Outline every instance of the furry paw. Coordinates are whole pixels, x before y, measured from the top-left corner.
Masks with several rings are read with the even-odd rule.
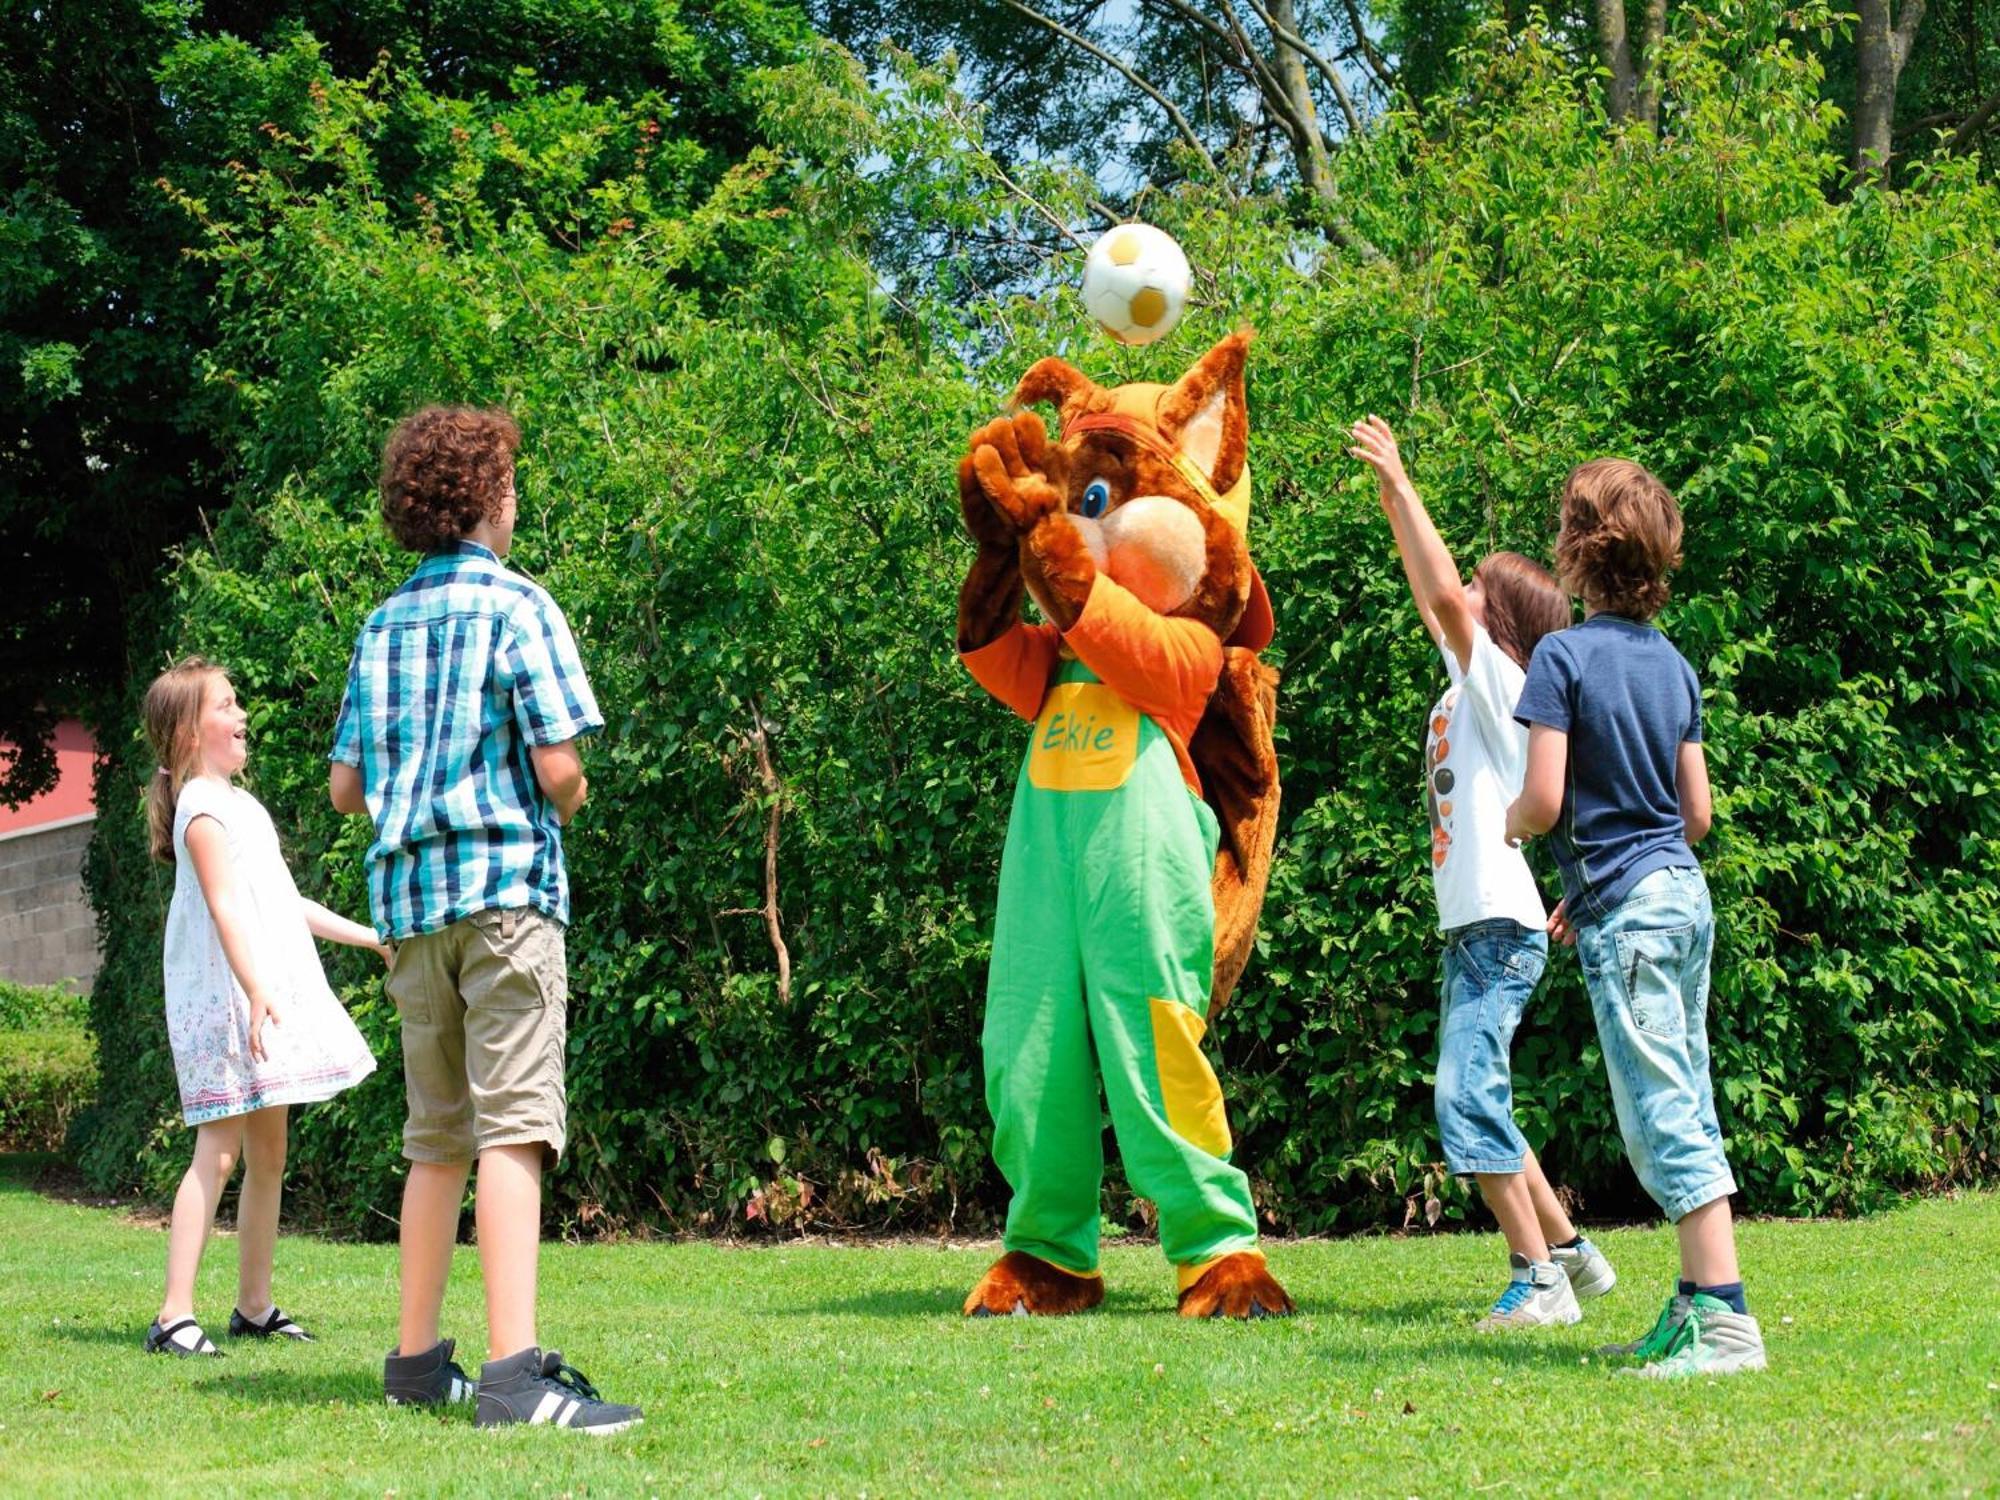
[[[1016,528],[991,503],[975,469],[975,457],[981,448],[993,446],[1000,428],[1011,430],[1011,422],[1002,420],[985,426],[975,432],[958,464],[957,479],[962,518],[967,532],[982,550],[1013,550],[1019,540]]]
[[[1056,1315],[1087,1311],[1103,1300],[1102,1275],[1081,1276],[1060,1269],[1025,1252],[1010,1251],[993,1264],[969,1296],[963,1310],[966,1317]]]
[[[1288,1316],[1296,1311],[1294,1302],[1269,1271],[1261,1255],[1241,1251],[1218,1260],[1195,1283],[1180,1294],[1178,1306],[1180,1316],[1194,1318],[1227,1317],[1241,1319]]]
[[[970,445],[971,474],[992,513],[1015,537],[1026,533],[1043,517],[1065,509],[1060,476],[1061,454],[1050,447],[1040,417],[1024,412],[1017,417],[991,422],[974,433]],[[961,481],[961,502],[966,512],[968,528],[985,546],[989,532],[984,518],[980,518]]]

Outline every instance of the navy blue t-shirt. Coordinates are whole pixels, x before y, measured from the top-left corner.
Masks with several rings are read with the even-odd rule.
[[[1569,918],[1583,924],[1603,919],[1643,877],[1660,869],[1698,864],[1686,838],[1676,785],[1679,744],[1703,738],[1700,686],[1691,666],[1657,627],[1601,613],[1580,625],[1544,636],[1534,651],[1514,717],[1525,725],[1544,724],[1568,735],[1568,766],[1562,811],[1548,838],[1562,876]]]

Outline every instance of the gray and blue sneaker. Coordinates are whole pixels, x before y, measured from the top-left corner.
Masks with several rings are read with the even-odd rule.
[[[591,1435],[609,1435],[637,1425],[644,1419],[640,1407],[604,1402],[590,1382],[577,1370],[563,1362],[559,1353],[532,1347],[504,1359],[484,1363],[478,1387],[476,1425],[482,1429],[519,1424],[550,1425]]]
[[[1511,1279],[1489,1312],[1474,1325],[1477,1331],[1486,1332],[1518,1327],[1576,1324],[1582,1315],[1567,1277],[1554,1262],[1536,1262],[1518,1252],[1510,1252]]]
[[[384,1375],[385,1398],[390,1405],[444,1406],[473,1401],[475,1394],[474,1384],[454,1359],[455,1341],[445,1338],[428,1350],[408,1357],[392,1352],[385,1358]]]
[[[1720,1376],[1764,1370],[1767,1362],[1760,1326],[1754,1316],[1737,1312],[1720,1300],[1697,1292],[1666,1350],[1642,1367],[1618,1370],[1619,1375],[1664,1380]]]
[[[1617,1275],[1610,1262],[1592,1241],[1585,1237],[1572,1247],[1552,1247],[1551,1257],[1564,1271],[1578,1299],[1599,1297],[1609,1292],[1617,1283]]]

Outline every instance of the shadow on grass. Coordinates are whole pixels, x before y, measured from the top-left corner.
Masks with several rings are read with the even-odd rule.
[[[1572,1347],[1560,1347],[1518,1334],[1482,1334],[1467,1328],[1445,1332],[1426,1342],[1421,1351],[1406,1351],[1414,1357],[1420,1353],[1424,1358],[1443,1356],[1481,1362],[1497,1370],[1532,1369],[1542,1371],[1577,1368],[1579,1352]],[[1383,1352],[1380,1346],[1361,1347],[1331,1344],[1312,1352],[1312,1357],[1333,1365],[1379,1365]]]
[[[863,1316],[889,1318],[935,1318],[958,1315],[962,1295],[914,1287],[873,1291],[812,1302],[805,1302],[774,1310],[785,1316]]]
[[[147,1323],[135,1320],[129,1327],[110,1327],[66,1322],[56,1325],[52,1331],[56,1337],[71,1343],[102,1345],[126,1345],[136,1353],[142,1353],[147,1329]]]
[[[1341,1301],[1338,1296],[1315,1295],[1300,1301],[1300,1310],[1318,1317],[1339,1318],[1376,1325],[1389,1325],[1427,1331],[1456,1326],[1459,1319],[1464,1318],[1467,1326],[1476,1313],[1469,1313],[1467,1300],[1446,1295],[1416,1297],[1390,1302],[1349,1303]]]
[[[963,1300],[972,1287],[970,1282],[963,1290],[914,1287],[906,1289],[880,1290],[796,1305],[778,1311],[785,1316],[851,1316],[958,1321],[977,1323],[1027,1321],[1011,1319],[967,1319],[962,1315]],[[1173,1316],[1174,1304],[1170,1287],[1155,1293],[1132,1290],[1108,1290],[1105,1301],[1091,1311],[1069,1315],[1073,1319]]]
[[[1358,1308],[1331,1302],[1302,1303],[1301,1311],[1313,1313],[1324,1331],[1332,1331],[1344,1324],[1350,1330],[1367,1330],[1371,1340],[1365,1347],[1335,1337],[1312,1351],[1312,1358],[1331,1364],[1374,1363],[1382,1357],[1382,1335],[1398,1340],[1412,1357],[1441,1355],[1483,1362],[1498,1368],[1540,1368],[1573,1367],[1586,1355],[1591,1363],[1600,1363],[1595,1338],[1587,1351],[1551,1338],[1558,1331],[1530,1329],[1483,1333],[1473,1327],[1477,1313],[1454,1298],[1417,1299]],[[1624,1334],[1623,1325],[1601,1330],[1606,1339]]]
[[[308,1406],[344,1405],[374,1407],[383,1403],[380,1371],[358,1367],[337,1371],[264,1370],[216,1368],[195,1386],[202,1394],[258,1404],[282,1404]]]
[[[964,1321],[976,1323],[1026,1321],[1006,1318],[964,1319],[961,1310],[965,1291],[915,1288],[881,1290],[796,1305],[778,1310],[780,1316],[858,1316],[883,1318]],[[1400,1304],[1386,1309],[1376,1306],[1359,1309],[1334,1298],[1314,1297],[1299,1301],[1300,1316],[1403,1326],[1416,1330],[1435,1330],[1464,1310],[1461,1305],[1448,1299]],[[1109,1318],[1177,1318],[1176,1299],[1170,1283],[1155,1289],[1107,1289],[1105,1301],[1094,1309],[1068,1316],[1076,1321]]]
[[[30,1188],[60,1165],[60,1158],[56,1153],[25,1151],[0,1151],[0,1183]]]

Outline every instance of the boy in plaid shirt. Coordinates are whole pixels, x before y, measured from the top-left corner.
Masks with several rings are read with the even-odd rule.
[[[561,831],[587,794],[576,740],[603,725],[564,615],[542,588],[502,566],[515,526],[514,459],[520,432],[505,411],[430,407],[403,421],[388,440],[381,479],[382,515],[393,537],[423,561],[361,628],[330,755],[330,794],[338,811],[369,814],[376,836],[366,858],[376,932],[396,948],[388,989],[400,1012],[408,1109],[403,1154],[412,1162],[403,1200],[400,1344],[384,1363],[390,1404],[434,1405],[477,1398],[477,1425],[546,1424],[603,1435],[638,1423],[640,1409],[601,1401],[587,1379],[538,1343],[535,1322],[542,1172],[564,1148],[568,890]],[[468,1173],[476,1156],[478,1242],[488,1310],[489,1354],[475,1392],[438,1322]]]

